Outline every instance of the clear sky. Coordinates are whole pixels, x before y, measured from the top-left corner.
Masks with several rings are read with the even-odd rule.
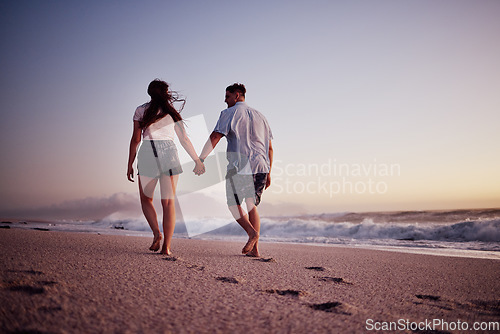
[[[126,181],[126,165],[134,109],[148,100],[146,87],[153,78],[162,78],[188,99],[183,114],[186,118],[203,115],[209,134],[224,106],[224,88],[237,81],[247,85],[247,103],[266,115],[274,133],[275,163],[272,186],[264,195],[264,211],[271,213],[500,207],[500,2],[495,0],[387,1],[20,1],[0,2],[1,77],[0,174],[0,210],[31,208],[90,198],[105,200],[118,193],[137,194],[136,184]]]

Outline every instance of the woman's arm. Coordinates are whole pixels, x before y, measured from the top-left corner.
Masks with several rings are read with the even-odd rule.
[[[141,134],[142,132],[138,121],[134,121],[133,133],[131,138],[129,152],[128,164],[127,177],[129,181],[134,182],[133,175],[134,177],[133,163],[135,159],[137,152],[137,148],[141,141]]]
[[[224,135],[220,133],[213,131],[215,132],[212,132],[204,146],[200,155],[201,160],[202,159],[206,159],[207,157],[212,151]]]
[[[192,159],[195,163],[195,167],[193,171],[196,175],[200,175],[204,173],[205,169],[204,165],[201,161],[196,152],[189,138],[182,122],[175,122],[175,130],[181,144],[188,154]]]

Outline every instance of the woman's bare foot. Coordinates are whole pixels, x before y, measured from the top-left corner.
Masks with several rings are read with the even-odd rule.
[[[160,254],[166,255],[168,256],[172,255],[172,254],[171,250],[167,247],[166,248],[166,244],[164,243],[162,248],[160,252]]]
[[[256,233],[252,236],[249,236],[249,238],[242,250],[242,253],[245,254],[249,253],[254,247],[255,243],[258,241],[259,237],[259,233],[258,232],[254,232]]]
[[[152,244],[149,249],[152,251],[158,251],[160,249],[160,245],[162,238],[162,234],[160,233],[159,235],[155,236]]]

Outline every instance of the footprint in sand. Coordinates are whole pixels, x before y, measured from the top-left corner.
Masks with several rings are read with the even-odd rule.
[[[343,304],[339,302],[329,302],[325,303],[317,304],[312,304],[309,306],[315,310],[320,310],[328,312],[332,312],[332,310],[341,305]]]
[[[25,271],[21,271],[21,272],[33,275],[43,275],[43,272],[41,271],[32,270],[29,270]]]
[[[440,296],[431,295],[427,295],[417,294],[419,295],[415,295],[415,297],[423,301],[415,302],[414,303],[414,304],[419,305],[427,304],[427,305],[441,309],[449,311],[453,311],[455,305],[451,302],[446,301],[442,300]]]
[[[326,271],[326,268],[317,266],[314,266],[310,267],[304,267],[309,270],[320,271]]]
[[[331,282],[337,284],[353,285],[353,283],[348,282],[343,279],[344,278],[330,277],[318,277],[314,276],[314,278],[318,278],[320,281]]]
[[[34,285],[24,283],[23,280],[19,280],[17,281],[5,281],[5,284],[2,284],[6,289],[12,291],[25,293],[29,295],[45,294],[46,290],[43,286],[52,286],[58,283],[54,281],[37,281]],[[8,270],[8,272],[16,273],[20,273],[29,275],[40,276],[44,274],[43,272],[30,269],[32,270]]]
[[[283,296],[290,296],[298,298],[299,297],[307,295],[308,293],[304,291],[298,290],[293,290],[289,289],[285,290],[271,289],[267,289],[269,290],[265,290],[265,292],[273,294],[277,294]]]
[[[183,259],[179,257],[173,256],[168,256],[162,259],[166,261],[173,262],[180,261],[181,263],[185,265],[185,267],[191,269],[195,269],[199,271],[203,271],[205,270],[205,266],[201,266],[194,264],[189,264],[183,261]]]
[[[195,269],[201,271],[203,271],[205,268],[205,266],[200,266],[196,265],[192,264],[194,265],[187,265],[186,267],[190,269]]]
[[[46,292],[44,287],[39,287],[28,285],[13,285],[14,286],[10,286],[8,289],[12,291],[21,292],[25,293],[29,295],[33,295],[42,294]]]
[[[38,281],[37,283],[44,286],[52,286],[58,284],[58,282],[54,281]]]
[[[441,297],[440,296],[428,295],[415,295],[417,298],[425,300],[437,301],[440,300]]]
[[[258,258],[254,260],[256,261],[263,262],[272,263],[276,263],[276,260],[273,258]]]
[[[331,302],[316,304],[309,304],[309,305],[312,309],[317,310],[339,314],[346,315],[352,315],[355,311],[354,307],[344,304],[340,302],[334,301],[335,302]]]
[[[43,275],[43,272],[34,270],[30,269],[32,270],[9,270],[6,272],[17,273],[21,273],[33,275]]]
[[[244,280],[236,277],[217,277],[216,279],[220,281],[228,283],[237,284],[244,282]]]

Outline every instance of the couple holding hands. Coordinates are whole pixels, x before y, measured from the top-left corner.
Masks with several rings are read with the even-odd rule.
[[[143,213],[155,237],[149,250],[158,251],[163,238],[162,254],[171,255],[171,241],[175,227],[175,192],[179,174],[183,172],[178,156],[177,149],[173,141],[176,134],[183,147],[196,164],[193,171],[196,175],[202,175],[205,171],[204,161],[224,135],[227,140],[227,156],[228,164],[226,178],[226,196],[229,209],[235,219],[248,235],[248,240],[241,252],[249,256],[259,257],[258,243],[260,228],[260,219],[257,209],[263,190],[268,188],[271,182],[270,173],[273,158],[272,133],[266,118],[258,111],[245,104],[245,85],[236,83],[226,88],[225,102],[229,108],[222,111],[218,121],[202,150],[201,155],[197,155],[185,129],[181,115],[174,107],[173,102],[181,102],[183,107],[185,100],[179,98],[175,92],[170,91],[167,82],[156,79],[149,84],[148,91],[151,101],[140,106],[135,110],[133,132],[130,144],[127,175],[129,181],[134,181],[133,163],[137,155],[137,162],[140,199]],[[159,181],[163,213],[163,237],[160,231],[156,212],[153,203],[153,194]],[[241,207],[244,202],[247,207],[247,212]]]

